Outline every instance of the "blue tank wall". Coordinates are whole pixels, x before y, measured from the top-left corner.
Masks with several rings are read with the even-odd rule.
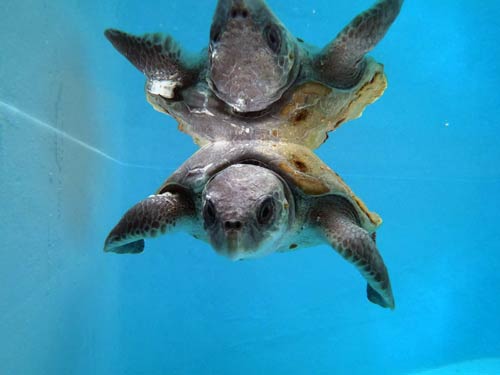
[[[500,74],[497,62],[500,8],[497,1],[484,1],[479,9],[475,1],[407,1],[397,22],[372,55],[385,64],[390,86],[383,98],[366,110],[362,118],[340,128],[318,152],[386,222],[378,234],[378,244],[390,270],[397,306],[394,312],[383,310],[365,300],[365,283],[354,269],[325,246],[236,264],[217,256],[208,246],[180,233],[149,242],[141,256],[118,256],[101,252],[104,238],[125,209],[152,192],[166,177],[197,149],[190,139],[177,131],[174,121],[152,110],[142,94],[143,77],[112,48],[101,33],[110,26],[136,33],[164,30],[195,52],[205,46],[215,1],[127,2],[6,0],[0,18],[0,236],[4,242],[0,257],[0,374],[398,374],[500,355],[499,239],[500,146],[498,124]],[[357,12],[369,6],[372,1],[268,1],[292,32],[318,46],[328,42]]]

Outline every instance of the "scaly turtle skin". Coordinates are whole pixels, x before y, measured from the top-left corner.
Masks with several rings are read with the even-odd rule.
[[[338,175],[329,168],[309,149],[301,145],[280,143],[268,141],[222,141],[205,145],[166,180],[155,194],[138,203],[127,212],[111,232],[105,242],[105,251],[120,253],[141,253],[144,248],[144,238],[149,238],[179,230],[187,231],[197,238],[209,242],[218,253],[234,260],[259,257],[277,251],[288,251],[296,248],[328,243],[345,259],[353,264],[368,282],[367,293],[369,300],[383,307],[394,308],[394,300],[387,270],[375,244],[375,231],[381,223],[380,217],[369,210],[354,194]]]
[[[221,140],[248,140],[257,139],[295,143],[314,149],[325,141],[328,132],[335,129],[348,120],[359,117],[365,108],[383,94],[387,84],[382,65],[365,56],[382,38],[399,13],[403,0],[379,0],[369,9],[355,17],[330,43],[320,50],[292,36],[262,0],[219,0],[211,27],[209,48],[195,57],[184,56],[172,38],[154,34],[135,36],[116,30],[107,30],[105,34],[115,47],[147,76],[146,97],[156,110],[172,115],[178,121],[180,129],[191,136],[200,145]]]

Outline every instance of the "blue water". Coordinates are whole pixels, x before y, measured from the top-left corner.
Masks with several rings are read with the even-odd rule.
[[[176,234],[147,242],[146,252],[136,257],[102,253],[103,240],[123,211],[155,190],[163,180],[197,149],[189,137],[177,131],[174,121],[152,110],[143,95],[144,78],[110,46],[101,33],[109,26],[133,32],[166,31],[194,52],[205,46],[215,1],[184,0],[160,1],[53,1],[3,0],[0,20],[0,235],[0,374],[217,374],[407,374],[427,370],[435,374],[500,374],[500,229],[500,148],[499,111],[500,5],[499,1],[445,0],[407,0],[399,17],[372,55],[384,64],[390,87],[379,101],[367,108],[362,118],[343,125],[317,152],[385,222],[376,238],[391,275],[397,306],[392,313],[366,301],[364,282],[354,268],[325,246],[233,264],[186,234]],[[269,5],[294,34],[318,46],[327,43],[355,14],[371,5],[372,0],[340,1],[269,0]]]

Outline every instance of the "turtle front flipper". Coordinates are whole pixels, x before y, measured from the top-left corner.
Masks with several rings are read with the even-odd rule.
[[[152,94],[160,95],[169,99],[175,96],[174,90],[175,88],[188,86],[196,80],[200,70],[199,62],[193,61],[188,61],[182,58],[180,46],[169,36],[165,36],[159,33],[149,34],[145,34],[142,36],[136,36],[114,29],[108,29],[104,32],[106,37],[120,53],[126,57],[135,67],[145,74],[148,80],[146,87],[148,91]]]
[[[357,215],[349,202],[341,197],[329,197],[320,201],[312,212],[311,220],[317,226],[334,249],[345,259],[354,265],[367,281],[367,296],[370,301],[383,307],[394,309],[395,304],[387,269],[372,237],[366,230],[359,226]]]
[[[144,238],[150,238],[170,231],[174,228],[179,229],[182,224],[191,222],[194,218],[195,212],[194,204],[187,194],[173,193],[168,192],[163,194],[153,195],[141,201],[128,210],[118,223],[109,234],[105,242],[104,251],[108,252],[123,253],[141,253],[144,248]]]
[[[343,89],[347,89],[356,85],[362,77],[366,63],[364,57],[368,52],[372,50],[383,37],[399,13],[404,0],[378,0],[371,8],[360,14],[356,17],[338,34],[336,38],[323,49],[317,57],[315,63],[315,67],[321,78],[338,88]]]

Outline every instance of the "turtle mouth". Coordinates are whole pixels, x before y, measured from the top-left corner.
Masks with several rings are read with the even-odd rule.
[[[225,233],[226,244],[227,246],[227,250],[230,254],[236,252],[240,250],[241,242],[241,233],[238,231],[234,230],[230,230]]]
[[[258,249],[258,242],[250,232],[240,229],[225,229],[210,237],[212,245],[220,255],[222,255],[232,260],[238,260],[253,257]]]

